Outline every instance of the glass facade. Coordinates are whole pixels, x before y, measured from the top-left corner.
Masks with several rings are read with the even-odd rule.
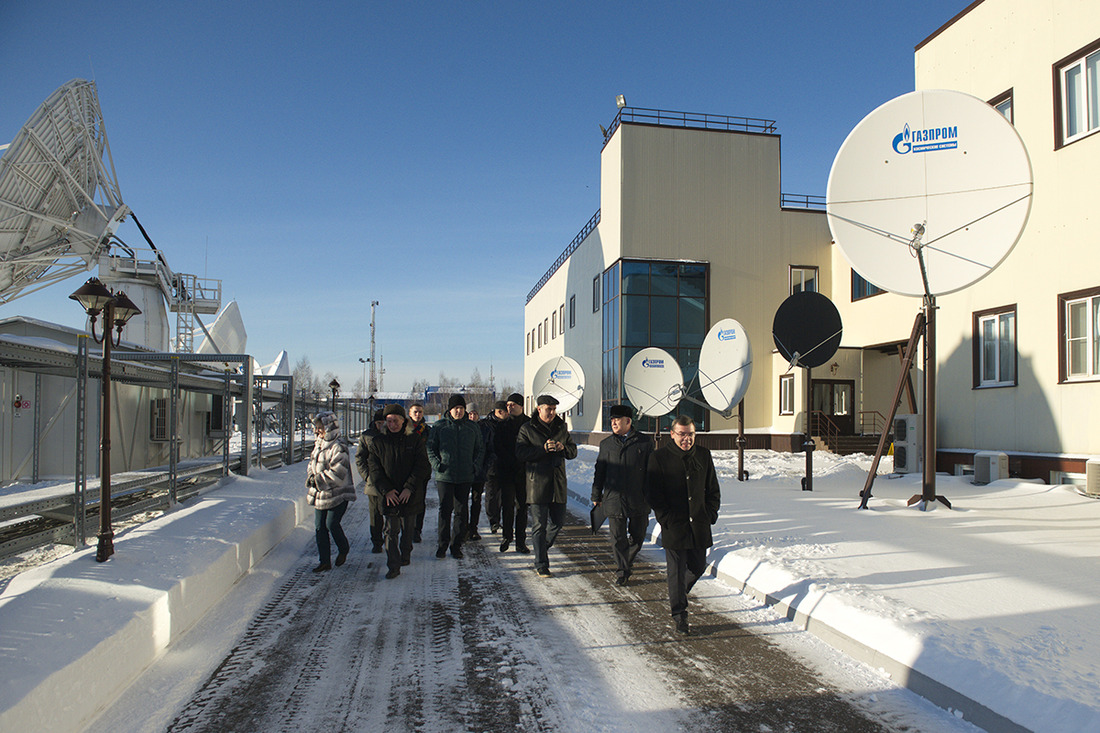
[[[699,351],[707,330],[708,264],[640,260],[619,260],[602,274],[603,352],[603,430],[610,430],[609,406],[629,402],[622,386],[622,372],[632,357],[641,349],[652,346],[662,348],[675,358],[683,371],[684,380],[691,394],[697,392],[692,386],[697,376]],[[660,429],[665,432],[677,414],[686,414],[694,419],[698,430],[708,430],[709,410],[684,399],[673,413],[659,418]],[[636,419],[638,429],[654,432],[658,427],[658,418]]]

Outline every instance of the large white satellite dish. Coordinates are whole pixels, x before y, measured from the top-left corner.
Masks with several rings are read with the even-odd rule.
[[[684,392],[682,370],[676,361],[668,352],[656,347],[648,347],[638,352],[631,358],[623,372],[623,384],[627,397],[640,414],[650,416],[662,416],[673,410],[683,397]]]
[[[558,400],[558,411],[563,412],[572,409],[579,401],[584,391],[584,374],[579,364],[569,357],[559,356],[550,359],[537,370],[533,379],[532,394],[536,396],[549,395]]]
[[[852,130],[836,155],[827,186],[827,215],[833,237],[855,271],[876,286],[901,295],[925,296],[926,289],[915,253],[920,248],[927,274],[927,295],[945,294],[964,288],[985,276],[1007,256],[1021,235],[1031,209],[1032,175],[1028,154],[1014,126],[986,102],[955,90],[914,91],[893,99],[871,112]]]
[[[702,394],[707,403],[717,412],[726,413],[741,402],[748,388],[752,372],[752,349],[747,335],[742,325],[737,320],[726,318],[714,324],[704,339],[699,356],[698,377]]]
[[[0,304],[94,267],[98,257],[129,211],[121,199],[94,83],[76,78],[53,92],[23,126],[0,159]]]

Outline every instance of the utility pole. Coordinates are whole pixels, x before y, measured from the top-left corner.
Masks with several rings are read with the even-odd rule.
[[[374,394],[377,390],[376,382],[375,339],[375,310],[376,306],[380,305],[380,301],[371,300],[371,328],[370,357],[370,377],[368,390],[370,398],[373,399]]]

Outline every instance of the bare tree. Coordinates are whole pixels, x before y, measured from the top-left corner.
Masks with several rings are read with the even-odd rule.
[[[310,364],[308,356],[302,356],[295,365],[293,372],[294,382],[301,394],[305,394],[311,392],[314,388],[314,377],[312,368]]]

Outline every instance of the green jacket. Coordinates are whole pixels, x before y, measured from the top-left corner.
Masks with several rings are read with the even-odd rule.
[[[477,469],[483,462],[485,447],[481,432],[477,425],[464,416],[462,420],[454,420],[448,412],[431,427],[427,441],[427,450],[436,482],[455,483],[470,483],[474,481]]]

